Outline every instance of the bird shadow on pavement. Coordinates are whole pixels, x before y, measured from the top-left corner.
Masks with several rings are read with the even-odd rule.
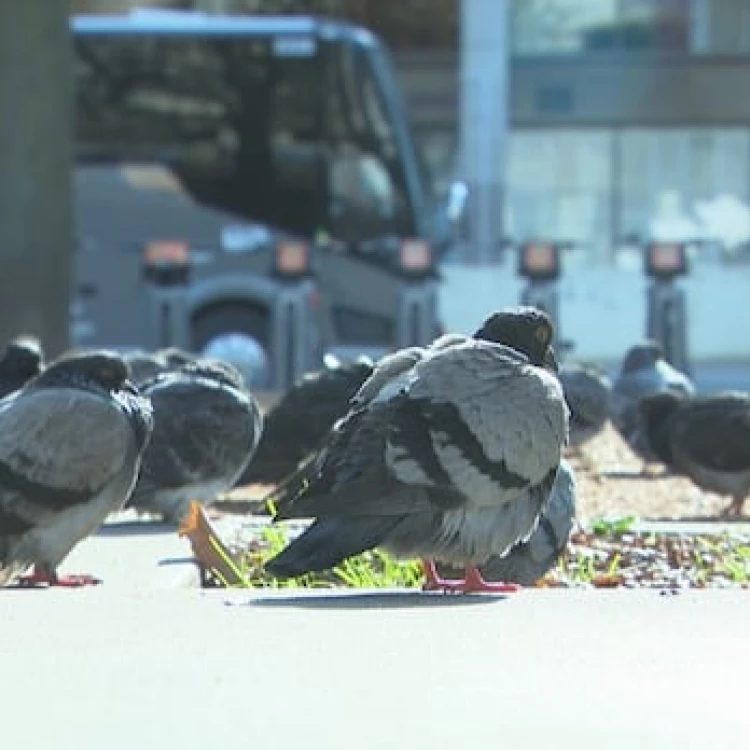
[[[172,566],[178,566],[193,565],[197,569],[200,567],[194,557],[190,556],[186,556],[184,557],[173,557],[160,559],[156,563],[157,567],[164,568]]]
[[[271,596],[262,595],[244,599],[224,601],[227,606],[241,606],[279,608],[296,608],[330,610],[395,609],[408,609],[428,607],[454,607],[473,606],[490,604],[510,598],[504,594],[445,594],[438,592],[410,591],[394,591],[343,592],[322,594],[318,593],[302,593],[278,594]]]
[[[652,473],[642,472],[638,470],[604,470],[597,473],[601,478],[614,479],[625,479],[651,481],[676,476],[670,472]]]
[[[688,524],[693,523],[699,523],[708,525],[713,524],[721,525],[742,524],[748,524],[750,521],[750,516],[745,514],[737,516],[713,514],[715,515],[697,515],[691,516],[685,515],[678,518],[666,517],[656,517],[643,519],[653,523],[660,523],[671,524],[676,526],[682,523]]]
[[[133,520],[121,521],[108,522],[101,526],[96,534],[97,536],[112,537],[135,535],[150,535],[177,534],[177,527],[171,524],[155,521]]]

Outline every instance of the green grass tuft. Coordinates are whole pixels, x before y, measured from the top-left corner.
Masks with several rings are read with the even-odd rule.
[[[241,572],[248,588],[334,588],[338,587],[365,588],[419,588],[423,582],[422,566],[416,561],[400,562],[382,550],[372,550],[347,559],[330,571],[306,574],[302,576],[288,579],[277,579],[267,574],[264,569],[265,563],[281,551],[289,542],[289,535],[283,527],[269,525],[264,528],[259,539],[239,555]]]
[[[750,587],[750,539],[747,534],[723,533],[690,535],[636,530],[637,518],[628,517],[599,519],[586,529],[574,532],[565,554],[540,584],[546,586],[640,587],[659,588],[697,588],[735,586]],[[381,550],[372,550],[348,559],[332,570],[308,574],[293,579],[277,579],[265,573],[264,564],[286,547],[291,535],[283,525],[267,525],[237,556],[243,585],[252,588],[421,588],[424,580],[421,564],[416,561],[400,562]]]

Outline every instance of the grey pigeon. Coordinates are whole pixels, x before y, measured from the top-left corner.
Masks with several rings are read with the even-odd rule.
[[[550,496],[549,503],[539,520],[538,525],[529,539],[516,545],[504,556],[494,556],[486,563],[480,566],[481,575],[488,580],[499,580],[527,586],[532,586],[553,568],[564,551],[574,522],[576,507],[576,484],[574,472],[569,463],[563,460],[560,465]]]
[[[324,369],[307,374],[286,393],[278,403],[265,416],[262,436],[256,453],[237,484],[276,484],[296,470],[301,462],[320,446],[323,440],[336,421],[347,413],[350,399],[372,373],[374,366],[370,359],[362,357],[350,362],[329,361]]]
[[[61,358],[20,390],[0,401],[0,585],[5,585],[33,563],[35,570],[28,582],[70,585],[94,582],[92,577],[57,577],[57,567],[75,545],[97,529],[109,513],[121,508],[135,483],[141,457],[152,428],[150,405],[127,380],[127,366],[117,354],[103,352],[93,352]]]
[[[644,431],[651,449],[658,459],[675,471],[688,477],[700,488],[732,497],[732,501],[724,511],[724,515],[739,515],[742,511],[745,498],[750,494],[750,393],[730,392],[701,396],[693,396],[665,391],[642,400],[640,408],[644,424]]]
[[[569,445],[575,449],[602,431],[609,417],[612,385],[608,377],[599,369],[591,365],[577,363],[561,365],[559,376],[567,403],[570,410],[569,427]]]
[[[637,455],[647,461],[654,460],[643,432],[639,404],[642,398],[658,393],[669,392],[691,395],[695,394],[695,388],[689,377],[669,364],[664,357],[663,347],[656,341],[646,341],[633,346],[627,353],[620,371],[613,384],[611,404],[611,419],[617,430]]]
[[[8,343],[0,361],[0,399],[16,391],[41,372],[44,365],[44,357],[40,341],[32,336],[21,336]]]
[[[426,587],[447,590],[507,590],[506,584],[490,584],[482,579],[475,566],[507,551],[531,535],[547,503],[567,436],[567,410],[559,380],[544,367],[557,368],[552,349],[553,327],[547,315],[533,308],[521,308],[493,314],[472,337],[444,337],[427,350],[407,349],[383,358],[355,397],[351,411],[336,424],[319,455],[276,491],[277,519],[314,518],[314,522],[265,567],[274,576],[287,577],[335,566],[343,559],[379,545],[398,557],[425,558]],[[466,578],[456,585],[438,578],[435,561],[466,567]]]
[[[195,356],[176,347],[168,347],[151,352],[141,351],[130,352],[125,355],[125,359],[130,368],[132,380],[137,386],[155,377],[161,373],[174,369],[195,360]]]
[[[244,388],[241,375],[234,367],[226,363],[210,360],[197,360],[178,369],[164,373],[141,385],[141,392],[152,402],[155,423],[152,439],[145,453],[138,482],[127,506],[161,514],[166,520],[177,523],[182,521],[193,499],[208,506],[217,499],[217,495],[232,487],[256,449],[262,427],[262,417],[254,398]]]

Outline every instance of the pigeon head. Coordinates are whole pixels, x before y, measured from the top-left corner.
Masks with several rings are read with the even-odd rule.
[[[239,370],[232,365],[222,360],[212,359],[200,359],[190,361],[179,368],[178,372],[185,373],[197,377],[201,377],[213,380],[227,386],[242,390],[246,389],[243,377]]]
[[[622,365],[621,372],[624,374],[652,367],[660,360],[664,358],[664,352],[662,346],[658,342],[651,340],[647,340],[630,348],[626,355]]]
[[[651,450],[663,462],[669,464],[673,458],[669,438],[669,424],[670,418],[686,400],[686,395],[670,391],[665,391],[647,396],[641,399],[638,406],[640,415],[642,419],[644,436]]]
[[[126,355],[126,359],[130,372],[130,379],[137,384],[142,384],[158,375],[165,370],[165,366],[155,355],[145,352],[134,352]]]
[[[157,354],[163,361],[168,368],[178,368],[195,361],[196,357],[190,353],[183,350],[177,347],[168,347],[158,351]]]
[[[7,392],[18,389],[41,372],[43,365],[43,355],[41,345],[38,339],[30,336],[24,336],[13,340],[7,345],[4,353],[0,360],[0,379],[3,383],[3,389]]]
[[[473,338],[480,339],[508,346],[527,356],[532,364],[544,367],[558,373],[558,365],[552,345],[554,329],[551,319],[545,312],[537,308],[520,306],[499,311],[487,318],[479,329],[473,334]]]
[[[351,374],[361,378],[363,381],[371,375],[375,366],[371,358],[365,356],[361,356],[356,358],[349,366]]]
[[[65,355],[48,366],[44,372],[34,380],[34,385],[39,386],[77,387],[84,389],[110,392],[125,391],[135,394],[139,393],[129,380],[130,370],[123,358],[116,353],[102,350]]]

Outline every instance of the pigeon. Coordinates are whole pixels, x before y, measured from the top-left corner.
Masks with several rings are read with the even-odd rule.
[[[731,502],[722,515],[741,515],[745,499],[750,492],[750,394],[742,392],[729,392],[700,396],[694,396],[668,391],[647,397],[640,402],[640,409],[649,446],[657,458],[675,471],[688,477],[701,489],[731,496]]]
[[[422,557],[428,590],[457,591],[510,591],[518,587],[482,579],[476,566],[530,538],[546,506],[566,442],[568,414],[551,345],[554,333],[549,316],[535,308],[521,307],[492,314],[471,337],[446,335],[426,349],[410,348],[384,357],[353,399],[349,413],[335,424],[319,454],[275,491],[276,521],[294,518],[314,518],[306,530],[266,564],[266,571],[279,578],[335,567],[341,560],[374,547],[382,547],[397,557]],[[445,581],[437,573],[435,561],[466,567],[464,581]]]
[[[154,352],[137,351],[126,354],[125,359],[130,368],[132,381],[137,385],[141,384],[161,373],[175,369],[196,359],[193,355],[176,347],[168,347]]]
[[[22,388],[0,401],[0,586],[16,581],[24,584],[79,585],[99,582],[91,576],[59,576],[56,569],[74,546],[97,529],[108,514],[121,508],[134,486],[143,452],[152,430],[152,408],[127,379],[127,365],[119,355],[102,351],[67,356],[54,362]],[[34,568],[32,575],[20,576],[31,564]]]
[[[219,494],[232,487],[256,449],[262,428],[262,416],[255,400],[245,389],[241,375],[233,366],[216,360],[200,359],[159,375],[139,386],[142,394],[150,399],[154,412],[154,429],[151,441],[145,453],[138,482],[128,502],[128,507],[160,514],[165,520],[177,524],[182,522],[193,499],[210,506]]]
[[[575,449],[601,432],[609,417],[612,384],[608,377],[596,367],[583,364],[563,364],[560,369],[559,376],[570,412],[569,423],[569,445]]]
[[[21,336],[8,343],[0,361],[0,399],[16,391],[41,372],[44,365],[44,359],[41,344],[37,338],[30,336]]]
[[[323,369],[307,374],[286,393],[275,407],[266,414],[262,433],[256,454],[239,480],[237,484],[277,484],[294,471],[304,459],[320,447],[323,440],[336,421],[347,413],[350,399],[372,373],[374,366],[371,360],[364,356],[353,361],[342,363],[332,358],[328,359]]]
[[[636,454],[646,461],[653,461],[654,457],[643,433],[639,405],[641,399],[650,395],[666,391],[691,395],[695,394],[695,388],[689,377],[669,364],[664,357],[663,349],[658,342],[647,340],[632,347],[626,355],[619,374],[613,384],[611,403],[611,419],[615,427]]]
[[[524,586],[532,586],[552,569],[564,551],[573,526],[576,509],[576,482],[573,470],[569,463],[563,459],[560,465],[550,496],[548,506],[541,516],[538,525],[529,539],[516,545],[504,556],[494,556],[480,567],[481,576],[487,580],[499,580]]]

